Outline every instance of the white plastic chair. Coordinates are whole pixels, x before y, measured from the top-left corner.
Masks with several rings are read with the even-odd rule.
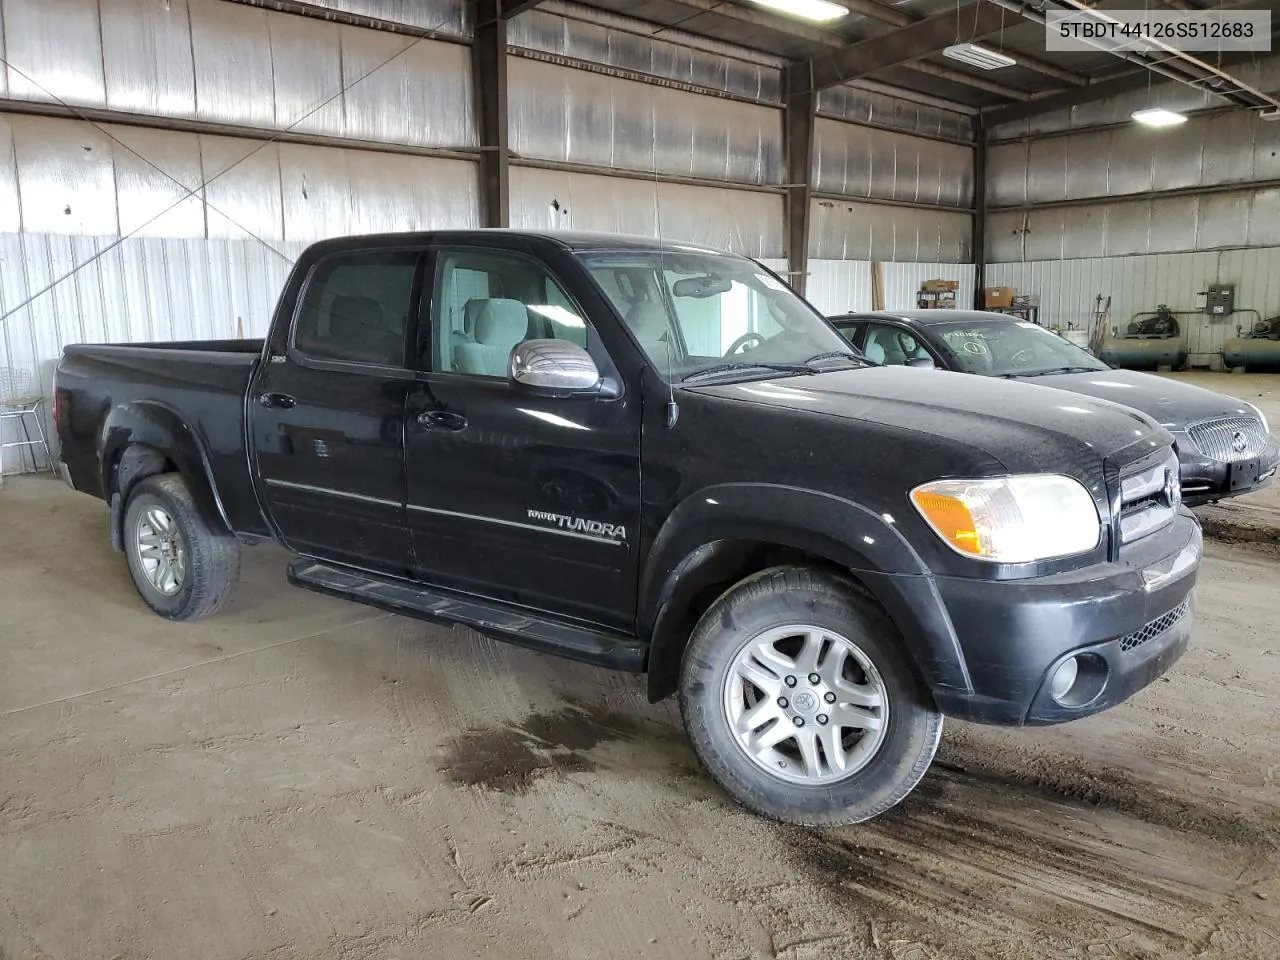
[[[30,372],[6,367],[0,367],[0,487],[4,480],[4,456],[6,449],[19,448],[19,470],[25,465],[24,455],[29,447],[43,448],[50,469],[57,469],[48,444],[44,428],[42,412],[45,401],[43,396],[32,391],[32,377]],[[12,423],[24,439],[8,441],[4,440],[6,426]],[[39,470],[36,451],[31,451],[32,470]],[[32,426],[35,432],[36,439],[32,439]]]

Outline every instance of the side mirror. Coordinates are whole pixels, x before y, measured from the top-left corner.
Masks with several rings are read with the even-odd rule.
[[[935,363],[931,358],[925,357],[909,358],[906,362],[906,366],[918,368],[926,368],[930,369],[935,368]]]
[[[586,350],[569,341],[554,339],[532,339],[518,344],[512,349],[508,364],[508,380],[518,389],[544,396],[593,395],[601,393],[602,379],[595,363]]]

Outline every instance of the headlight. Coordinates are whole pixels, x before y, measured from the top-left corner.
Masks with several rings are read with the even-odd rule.
[[[1247,401],[1241,401],[1255,413],[1262,423],[1264,433],[1270,433],[1269,424],[1265,414],[1255,405]]]
[[[942,540],[959,553],[992,562],[1013,563],[1035,561],[1086,552],[1096,547],[1100,537],[1100,519],[1094,500],[1084,486],[1070,477],[1053,475],[1028,475],[1003,478],[935,481],[913,489],[910,496],[916,508]]]

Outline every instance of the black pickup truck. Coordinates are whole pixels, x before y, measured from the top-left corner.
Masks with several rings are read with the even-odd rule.
[[[72,485],[110,503],[110,541],[124,552],[141,598],[163,617],[186,621],[217,612],[235,588],[242,546],[274,539],[298,555],[287,575],[295,585],[613,668],[646,672],[653,701],[678,692],[687,733],[706,768],[737,800],[765,814],[807,824],[855,822],[885,811],[912,790],[932,761],[945,715],[1004,725],[1068,722],[1119,703],[1163,673],[1188,645],[1201,540],[1197,521],[1182,507],[1171,437],[1149,417],[1114,404],[1027,384],[877,365],[860,354],[778,277],[752,260],[682,244],[609,236],[463,231],[337,239],[313,245],[296,263],[265,341],[68,346],[57,372],[55,405],[62,458]]]

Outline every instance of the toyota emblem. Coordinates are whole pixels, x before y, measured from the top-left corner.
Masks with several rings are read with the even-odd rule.
[[[1246,451],[1248,444],[1245,435],[1239,431],[1235,431],[1232,436],[1232,450],[1238,453],[1242,453]]]

